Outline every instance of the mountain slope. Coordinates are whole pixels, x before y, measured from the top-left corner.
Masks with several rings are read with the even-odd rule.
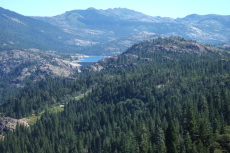
[[[67,43],[86,47],[85,51],[88,50],[94,50],[95,52],[108,53],[115,54],[120,53],[128,48],[132,44],[141,40],[134,37],[137,35],[142,35],[142,40],[149,39],[149,34],[155,34],[150,36],[155,39],[159,36],[165,37],[170,36],[180,36],[189,39],[196,40],[203,43],[209,44],[230,43],[230,28],[228,23],[230,22],[230,16],[212,15],[190,15],[183,18],[174,19],[170,18],[154,17],[143,14],[132,10],[121,8],[103,10],[99,10],[92,8],[85,10],[77,10],[69,11],[63,14],[52,17],[34,17],[60,27],[66,32],[77,35],[80,39],[73,39]],[[119,43],[119,40],[122,40],[127,43]]]
[[[1,113],[19,117],[33,113],[35,108],[39,109],[58,101],[62,99],[63,91],[70,93],[86,91],[81,98],[72,97],[65,102],[64,112],[52,112],[46,111],[33,127],[28,128],[19,126],[15,132],[9,132],[2,141],[0,139],[0,149],[4,152],[43,152],[43,151],[59,153],[68,152],[117,152],[121,153],[126,152],[141,153],[145,152],[154,153],[165,153],[172,150],[179,153],[188,152],[215,152],[220,151],[229,152],[229,130],[230,120],[229,116],[230,80],[229,76],[230,68],[229,64],[230,56],[228,51],[210,47],[191,41],[176,37],[144,41],[133,46],[129,50],[123,54],[100,62],[108,68],[97,73],[85,71],[77,81],[70,81],[48,80],[33,86],[32,90],[29,88],[6,105],[0,107]],[[173,46],[170,51],[166,49],[169,46]],[[27,103],[27,99],[32,105]]]
[[[190,15],[184,18],[175,19],[149,16],[129,9],[119,8],[104,10],[99,10],[92,8],[85,10],[74,10],[52,17],[26,17],[0,7],[0,17],[2,22],[0,25],[1,30],[0,45],[2,49],[12,49],[37,48],[43,50],[56,50],[62,52],[68,52],[92,55],[116,55],[123,52],[134,43],[140,41],[159,37],[176,36],[181,36],[187,39],[194,39],[200,42],[208,44],[221,44],[230,42],[230,30],[229,26],[230,18],[229,16],[214,15]]]
[[[230,16],[212,15],[213,14],[207,15],[201,15],[193,14],[180,19],[176,19],[176,21],[185,25],[187,29],[184,35],[187,36],[186,38],[194,39],[204,43],[215,43],[213,44],[221,43],[225,43],[229,42],[230,26],[229,28],[230,20]]]
[[[188,56],[194,54],[201,55],[209,53],[220,54],[220,56],[218,55],[221,59],[221,57],[225,58],[224,56],[228,53],[227,51],[208,45],[204,45],[195,41],[191,40],[187,40],[181,37],[172,37],[164,38],[158,37],[160,38],[142,41],[133,45],[120,55],[111,57],[106,59],[104,59],[93,65],[88,68],[90,70],[98,71],[109,68],[114,68],[125,67],[129,65],[141,65],[144,63],[148,65],[149,64],[157,64],[155,55],[161,54],[162,58],[170,60],[182,60],[180,54],[184,55],[188,54]]]
[[[0,51],[0,104],[5,103],[7,99],[11,96],[15,95],[17,91],[29,84],[39,81],[48,77],[62,77],[72,79],[73,75],[78,71],[78,68],[75,59],[70,57],[64,57],[51,52],[38,50],[39,49],[25,49],[23,50],[18,50]]]
[[[54,50],[66,52],[66,51],[71,50],[71,46],[64,43],[66,41],[73,37],[73,36],[64,32],[58,27],[52,25],[48,23],[33,19],[29,17],[26,17],[11,11],[1,8],[0,9],[0,30],[0,45],[1,49],[22,49],[35,48],[43,50]]]
[[[66,42],[73,45],[82,46],[84,51],[91,50],[95,53],[101,52],[101,54],[116,54],[120,53],[126,49],[134,43],[140,40],[149,39],[149,35],[148,33],[152,34],[151,38],[155,38],[162,35],[149,32],[142,32],[143,30],[146,26],[153,22],[157,22],[161,21],[157,18],[145,15],[141,13],[126,9],[117,9],[99,10],[92,8],[85,10],[76,10],[70,11],[60,15],[48,18],[38,17],[34,17],[35,19],[39,19],[50,23],[54,25],[59,26],[66,32],[76,35],[79,38]],[[120,40],[124,40],[126,42],[127,38],[131,42],[127,43],[119,43]],[[135,38],[136,35],[141,35],[142,39]],[[166,17],[165,20],[169,20]],[[164,18],[159,18],[162,20]],[[139,29],[142,27],[143,29]]]

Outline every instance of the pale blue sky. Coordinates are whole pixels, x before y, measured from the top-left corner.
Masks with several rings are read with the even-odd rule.
[[[198,14],[202,15],[211,14],[230,15],[230,0],[0,0],[0,7],[11,10],[23,15],[32,16],[53,16],[61,14],[67,11],[78,9],[86,9],[90,7],[95,7],[93,8],[99,9],[118,8],[118,7],[131,9],[137,11],[141,12],[145,14],[153,16],[170,17],[175,18],[180,17],[184,17],[190,14]]]

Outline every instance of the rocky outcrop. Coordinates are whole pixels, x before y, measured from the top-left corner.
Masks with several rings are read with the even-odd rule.
[[[33,80],[31,81],[36,81],[40,79],[48,76],[52,76],[71,77],[78,69],[80,65],[73,61],[68,60],[63,57],[58,55],[51,52],[46,52],[35,49],[28,49],[24,50],[16,50],[4,51],[0,52],[0,72],[1,76],[13,76],[11,82],[17,86],[20,86],[19,83],[20,82],[27,78],[29,78]]]
[[[181,53],[192,53],[201,54],[209,52],[222,52],[223,50],[213,47],[209,45],[204,45],[192,40],[187,40],[181,37],[174,37],[162,38],[160,37],[156,39],[151,39],[147,40],[137,43],[132,46],[125,52],[122,54],[136,54],[139,52],[162,52]]]
[[[30,127],[28,123],[28,119],[16,119],[8,117],[1,117],[0,115],[0,131],[6,132],[9,131],[15,131],[16,129],[16,127],[18,124],[26,127]],[[2,134],[4,133],[0,133],[0,135]]]
[[[93,71],[100,71],[104,68],[98,63],[96,63],[92,65],[88,68],[88,70]]]

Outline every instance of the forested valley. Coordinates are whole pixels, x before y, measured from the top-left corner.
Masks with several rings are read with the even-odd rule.
[[[95,72],[88,68],[84,69],[81,73],[77,74],[75,80],[53,77],[47,78],[38,82],[29,84],[14,96],[8,98],[7,102],[0,106],[0,114],[16,118],[21,118],[45,111],[33,126],[27,127],[18,124],[15,131],[0,131],[3,136],[0,141],[0,152],[7,153],[96,153],[185,153],[230,153],[230,51],[219,49],[179,37],[171,37],[148,40],[133,45],[123,54],[100,61],[96,64],[104,68],[100,71]],[[50,112],[47,108],[64,104],[64,111]]]

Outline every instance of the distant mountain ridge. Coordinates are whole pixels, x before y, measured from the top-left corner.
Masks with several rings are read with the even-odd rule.
[[[74,37],[69,34],[62,31],[62,29],[58,27],[42,21],[36,20],[30,17],[23,16],[9,10],[4,9],[0,7],[0,47],[2,50],[17,49],[24,49],[35,48],[45,50],[57,50],[55,51],[71,50],[71,46],[73,49],[75,46],[66,45],[64,42],[69,39],[70,39]]]
[[[136,42],[140,40],[134,39],[131,41],[122,44],[117,41],[126,37],[130,37],[141,34],[143,39],[142,40],[146,39],[147,37],[146,33],[152,33],[151,38],[155,38],[159,36],[163,37],[174,36],[179,36],[183,37],[187,39],[191,39],[196,40],[202,43],[209,44],[215,44],[226,43],[230,42],[230,16],[214,15],[215,14],[206,15],[202,15],[192,14],[185,17],[176,19],[164,17],[154,17],[146,15],[142,13],[131,10],[124,8],[118,8],[103,10],[99,10],[92,8],[84,10],[77,10],[69,11],[60,15],[48,18],[42,18],[38,17],[38,19],[48,22],[54,25],[59,26],[66,30],[70,33],[80,35],[86,40],[88,40],[96,45],[101,49],[102,48],[108,52],[112,52],[121,50],[123,51]],[[109,45],[105,47],[106,42],[116,44],[116,49],[112,50]],[[99,42],[102,40],[101,36],[103,36],[103,44]],[[74,44],[74,40],[69,43]]]
[[[140,41],[148,39],[153,39],[159,37],[180,36],[189,39],[196,40],[199,42],[207,44],[230,44],[230,16],[214,15],[200,15],[194,14],[181,18],[176,19],[164,17],[154,17],[138,12],[124,8],[118,8],[103,10],[99,10],[94,8],[90,8],[85,10],[78,10],[68,11],[60,15],[49,17],[26,17],[2,8],[0,8],[0,19],[1,17],[0,32],[1,36],[0,43],[1,48],[5,49],[14,47],[15,48],[20,47],[21,49],[26,48],[37,48],[43,50],[57,50],[61,52],[68,52],[92,55],[116,55],[121,53],[133,44]]]

